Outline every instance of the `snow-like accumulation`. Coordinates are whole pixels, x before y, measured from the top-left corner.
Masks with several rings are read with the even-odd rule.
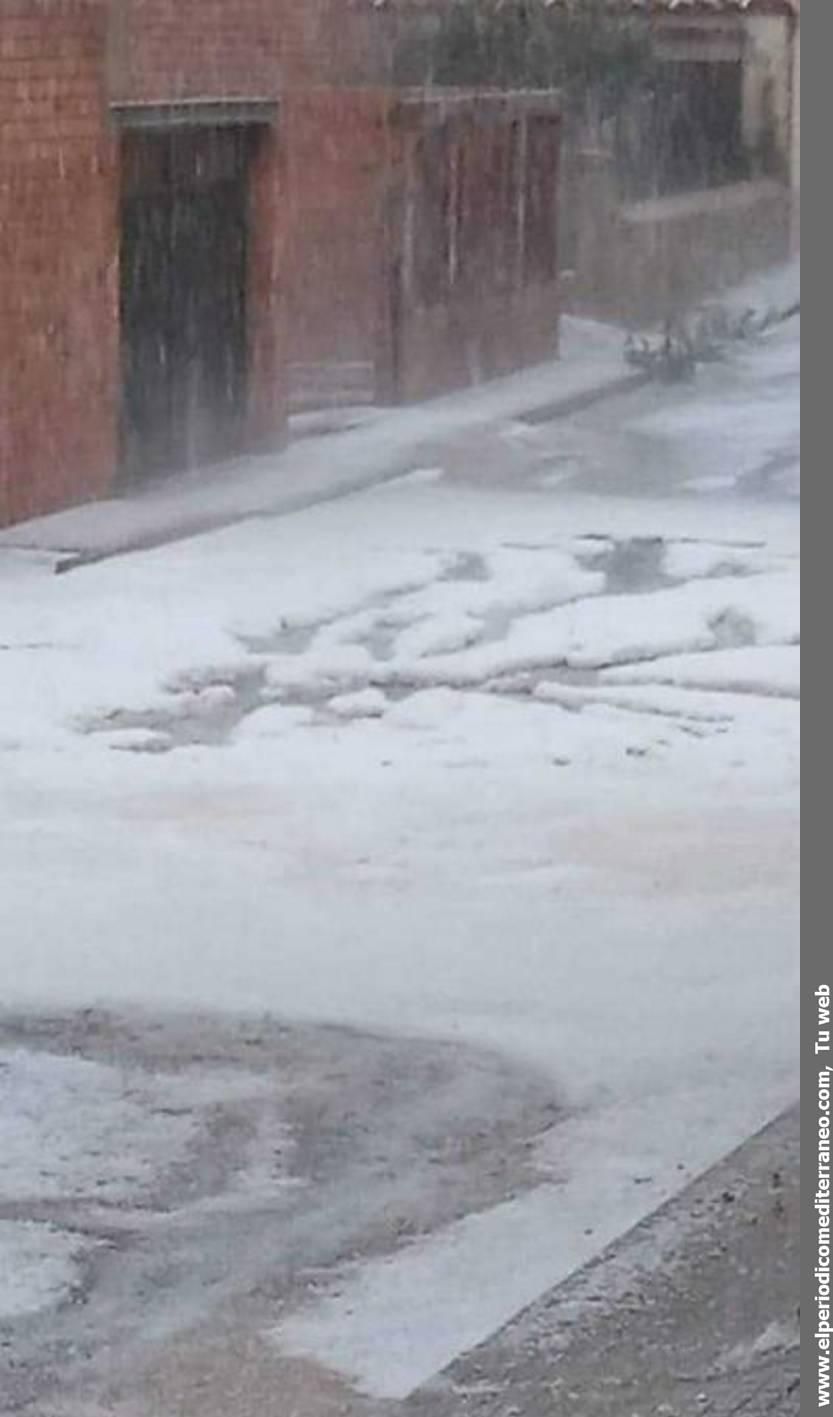
[[[681,1179],[702,1165],[702,1155],[690,1124],[680,1115],[669,1115],[666,1134],[660,1139],[652,1111],[636,1105],[617,1116],[607,1113],[571,1119],[552,1137],[550,1165],[557,1175],[564,1152],[589,1164],[615,1136],[616,1154],[593,1183],[593,1215],[571,1187],[547,1181],[527,1195],[471,1216],[393,1255],[346,1269],[338,1285],[267,1334],[281,1351],[322,1359],[349,1376],[361,1390],[378,1399],[402,1400],[461,1353],[474,1347],[560,1279],[564,1279],[677,1190]],[[711,1116],[696,1119],[709,1127],[715,1161],[733,1145],[733,1123]],[[752,1102],[743,1120],[750,1132],[762,1124],[765,1114]]]
[[[153,1072],[24,1047],[0,1049],[0,1204],[17,1217],[0,1221],[0,1322],[60,1303],[84,1281],[86,1265],[96,1245],[78,1222],[78,1216],[114,1218],[123,1209],[143,1223],[213,1207],[222,1212],[270,1203],[294,1184],[290,1174],[292,1140],[289,1128],[275,1112],[274,1080],[241,1071],[189,1068],[176,1073]],[[171,1179],[184,1174],[205,1141],[205,1127],[223,1105],[246,1103],[256,1121],[222,1190],[202,1193],[194,1181],[182,1192],[168,1189]],[[24,1218],[46,1206],[55,1222],[47,1224]]]
[[[195,1131],[195,1118],[172,1106],[172,1098],[157,1081],[145,1083],[139,1074],[127,1078],[120,1069],[82,1059],[19,1049],[0,1052],[0,1200],[63,1200],[93,1196],[102,1203],[138,1197],[157,1181],[160,1170],[184,1158]]]
[[[279,704],[267,704],[258,707],[241,721],[235,733],[237,743],[255,742],[279,738],[286,738],[300,728],[313,723],[313,714],[311,710],[302,706],[286,706]]]
[[[78,1237],[63,1232],[48,1224],[0,1221],[0,1322],[6,1322],[28,1316],[64,1301],[82,1278],[82,1259],[91,1247]]]
[[[766,644],[793,643],[799,635],[799,573],[785,572],[776,575],[756,577],[753,584],[735,577],[694,582],[644,595],[620,595],[578,600],[575,604],[517,618],[502,641],[439,657],[426,657],[416,666],[395,658],[386,670],[388,677],[411,673],[424,682],[445,682],[459,685],[478,684],[497,675],[560,664],[575,668],[600,668],[617,663],[650,660],[679,651],[709,650],[720,645],[722,638],[737,635]]]
[[[646,664],[608,670],[602,676],[606,683],[651,683],[720,690],[779,695],[796,698],[800,697],[800,647],[796,645],[770,646],[762,650],[749,647],[715,651],[708,654],[692,654],[663,657]]]
[[[264,519],[55,577],[25,556],[3,564],[0,604],[0,852],[4,870],[3,993],[8,1007],[132,1003],[243,1010],[489,1045],[543,1073],[573,1120],[555,1130],[542,1190],[353,1275],[344,1294],[284,1326],[278,1341],[343,1369],[377,1393],[399,1394],[569,1270],[795,1096],[798,764],[798,521],[792,503],[742,496],[653,496],[479,480],[471,474],[413,479],[277,519]],[[127,1168],[141,1183],[148,1160],[186,1145],[188,1127],[105,1075],[14,1056],[5,1059],[12,1103],[5,1148],[16,1186],[40,1196],[81,1186],[94,1169],[117,1197]],[[686,392],[652,391],[670,476],[703,446],[703,475],[747,475],[733,426],[766,458],[795,436],[780,401],[767,425],[773,345],[733,375],[731,409],[714,397],[709,421]],[[652,573],[625,589],[610,573],[618,551],[653,538],[664,544]],[[55,1094],[37,1123],[26,1089]],[[43,1178],[28,1159],[36,1133],[46,1154]],[[734,424],[741,390],[758,417]],[[554,456],[565,425],[551,427]]]

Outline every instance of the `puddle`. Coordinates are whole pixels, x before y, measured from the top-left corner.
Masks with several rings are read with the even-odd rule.
[[[635,537],[611,542],[578,554],[577,559],[586,569],[601,572],[605,577],[605,594],[613,594],[649,592],[676,584],[676,580],[664,571],[667,544],[662,537]]]
[[[184,689],[173,692],[171,706],[142,710],[120,709],[86,723],[82,729],[88,733],[136,734],[134,741],[126,740],[123,746],[126,751],[156,753],[191,745],[219,745],[227,741],[233,730],[246,715],[263,706],[266,671],[262,664],[234,675],[233,679],[218,681],[198,689]]]
[[[109,734],[111,747],[137,753],[160,753],[187,746],[219,746],[228,742],[243,719],[270,704],[311,709],[313,724],[327,725],[344,716],[329,707],[332,700],[378,687],[392,703],[425,689],[425,679],[404,672],[392,679],[369,666],[307,682],[269,685],[267,665],[262,661],[208,678],[193,677],[172,688],[167,704],[143,710],[119,709],[81,725],[81,732]],[[304,655],[321,630],[360,615],[353,642],[364,646],[379,665],[393,660],[403,627],[426,616],[409,621],[396,613],[397,603],[421,587],[411,584],[377,592],[337,614],[294,626],[281,621],[271,633],[238,637],[251,654]],[[638,536],[614,541],[600,533],[583,535],[574,560],[584,568],[604,575],[604,594],[645,594],[684,582],[692,576],[670,575],[666,567],[669,543],[659,536]],[[470,691],[529,699],[539,685],[552,684],[572,690],[599,686],[599,668],[577,668],[561,661],[519,673],[495,674],[467,687]],[[476,643],[480,646],[504,640],[519,617],[571,603],[560,599],[549,605],[495,604],[475,614],[481,628]],[[728,609],[711,623],[716,650],[754,645],[758,636],[752,619]],[[458,551],[448,559],[436,579],[448,582],[485,582],[492,579],[486,558],[478,552]],[[755,573],[727,559],[711,566],[705,576]],[[438,656],[437,683],[443,682],[442,656]],[[578,712],[583,705],[578,696],[573,706]]]
[[[755,569],[728,555],[725,560],[716,560],[706,569],[680,569],[673,575],[667,566],[668,550],[686,544],[686,539],[667,541],[661,536],[646,536],[613,541],[596,538],[599,546],[592,546],[593,537],[582,538],[589,546],[575,551],[576,559],[586,569],[601,572],[605,577],[604,595],[649,593],[695,580],[755,575]],[[731,543],[731,550],[739,552],[748,549],[746,545]],[[737,643],[751,643],[744,639]],[[750,549],[756,545],[749,542]]]
[[[397,639],[402,632],[402,624],[392,624],[381,620],[376,622],[368,633],[357,638],[356,642],[366,647],[374,659],[381,662],[388,661],[394,657]]]
[[[753,646],[758,642],[754,621],[735,610],[729,609],[710,622],[710,627],[715,636],[715,649],[729,649]]]
[[[445,581],[468,581],[483,582],[488,581],[491,577],[487,562],[481,554],[474,552],[459,552],[454,559],[441,573],[438,579]]]
[[[302,654],[309,648],[318,632],[324,622],[314,622],[310,624],[290,625],[282,624],[272,631],[262,636],[239,634],[238,641],[248,650],[253,653],[265,653]]]

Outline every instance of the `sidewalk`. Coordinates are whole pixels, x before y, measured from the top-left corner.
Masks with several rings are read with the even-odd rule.
[[[284,515],[388,481],[435,460],[438,442],[477,430],[487,430],[507,421],[545,422],[572,414],[600,400],[646,384],[647,376],[628,367],[623,358],[624,334],[618,327],[567,315],[562,319],[560,358],[494,381],[406,408],[329,411],[290,420],[297,437],[282,452],[244,458],[168,478],[121,497],[97,501],[0,530],[0,550],[37,551],[59,571],[129,551],[145,549],[226,526],[248,518]],[[796,260],[763,273],[717,298],[721,305],[738,310],[788,308],[800,298],[800,262]]]
[[[406,1417],[586,1417],[734,1417],[799,1417],[800,1405],[797,1305],[799,1292],[798,1106],[787,1112],[606,1251],[600,1258],[453,1366],[404,1405]]]
[[[58,571],[132,550],[145,549],[253,517],[282,515],[390,480],[416,467],[438,439],[533,414],[554,418],[572,413],[596,400],[644,383],[644,374],[630,371],[622,358],[623,334],[615,327],[567,317],[562,322],[561,358],[501,379],[412,407],[366,412],[357,425],[321,435],[302,436],[280,453],[242,459],[172,478],[126,496],[94,502],[0,530],[0,549],[34,550],[53,558]]]

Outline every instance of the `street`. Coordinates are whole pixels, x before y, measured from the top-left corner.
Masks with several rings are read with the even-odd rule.
[[[47,551],[0,549],[0,847],[3,863],[3,985],[0,1039],[0,1411],[50,1417],[211,1417],[222,1390],[224,1417],[479,1411],[435,1403],[424,1386],[582,1268],[796,1100],[799,711],[799,321],[792,318],[677,388],[647,385],[546,423],[505,416],[426,437],[414,463],[373,488],[55,574]]]

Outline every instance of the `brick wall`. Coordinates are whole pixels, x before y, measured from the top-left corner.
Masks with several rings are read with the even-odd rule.
[[[289,89],[308,85],[376,83],[387,76],[389,29],[370,0],[232,0],[110,0],[112,16],[108,57],[110,92],[119,101],[156,101],[230,97],[271,98]]]
[[[105,494],[112,489],[119,467],[120,352],[119,343],[119,138],[108,114],[112,92],[114,0],[4,0],[0,28],[0,524],[7,524]],[[286,319],[282,303],[286,215],[285,168],[279,131],[264,128],[256,145],[250,183],[249,358],[247,447],[275,447],[286,429]],[[212,82],[221,94],[239,91],[246,47],[229,45],[228,17],[240,27],[241,13],[224,2],[215,4],[215,29],[204,29],[202,47],[191,50],[187,23],[180,36],[181,49],[202,65],[189,70],[194,82]],[[161,64],[155,87],[147,86],[144,97],[166,99],[182,96],[170,77],[180,72],[172,46],[167,71]],[[256,71],[247,68],[252,94],[261,95]],[[250,27],[246,42],[259,43],[261,31]],[[212,20],[201,2],[203,20]]]
[[[288,362],[374,362],[390,383],[392,288],[396,250],[394,191],[404,175],[405,140],[390,119],[400,97],[388,87],[346,87],[385,72],[386,32],[364,0],[103,0],[1,0],[0,45],[0,522],[15,521],[108,492],[119,465],[120,349],[119,315],[120,149],[110,103],[279,98],[277,124],[260,128],[254,145],[249,187],[247,447],[274,447],[285,435]],[[527,362],[554,339],[554,294],[527,283],[514,300],[480,286],[461,300],[442,302],[410,327],[405,351],[411,372],[395,393],[409,398]]]
[[[284,275],[287,259],[287,182],[285,146],[279,131],[270,126],[259,133],[250,169],[249,224],[248,338],[249,346],[247,445],[251,450],[276,448],[286,437],[288,403],[287,365],[289,358],[289,346]]]
[[[109,91],[116,101],[170,101],[199,98],[274,97],[278,91],[281,43],[281,6],[270,0],[131,0],[110,0],[111,18],[107,58]]]
[[[111,481],[116,449],[117,364],[116,173],[113,145],[107,131],[103,77],[105,10],[99,0],[4,0],[0,36],[0,524],[106,492]]]
[[[391,314],[390,355],[381,373],[386,396],[396,402],[423,399],[466,384],[477,383],[555,357],[558,347],[559,295],[557,273],[556,227],[560,121],[552,96],[527,94],[449,96],[449,101],[417,93],[397,108],[397,125],[405,132],[396,187],[396,217],[390,239],[391,285],[401,293]]]
[[[578,233],[576,270],[569,295],[572,310],[637,326],[658,322],[787,258],[790,243],[791,193],[782,183],[769,179],[698,191],[623,206],[618,197],[618,187],[611,163],[592,153],[578,169],[571,193],[576,205],[575,219]]]
[[[374,360],[379,316],[381,261],[380,239],[385,170],[389,155],[388,117],[391,97],[387,91],[314,88],[289,92],[281,109],[281,130],[287,158],[287,244],[284,279],[292,361],[300,363],[370,361]]]
[[[291,362],[306,372],[319,366],[322,399],[339,388],[354,389],[347,366],[370,366],[370,386],[383,401],[416,400],[555,356],[559,313],[555,227],[560,126],[552,108],[544,118],[527,115],[523,96],[463,103],[465,117],[454,116],[457,108],[412,93],[404,103],[400,90],[369,88],[290,90],[281,108],[281,128],[287,156],[288,236],[284,275]],[[447,269],[448,194],[441,191],[445,156],[433,147],[440,109],[439,125],[449,124],[465,194],[457,235],[456,278]],[[407,270],[416,263],[432,290]],[[434,281],[425,266],[441,266]]]

